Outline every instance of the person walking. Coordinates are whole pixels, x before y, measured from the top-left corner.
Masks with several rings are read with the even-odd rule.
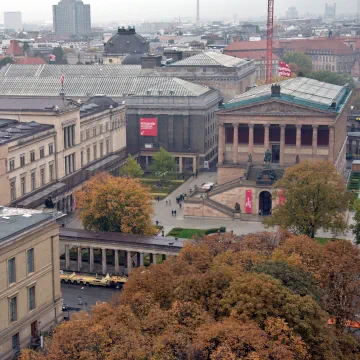
[[[168,203],[170,207],[171,205],[171,200],[169,198]]]
[[[180,204],[179,202],[180,211],[182,207],[182,206],[181,202]]]
[[[168,201],[166,199],[166,206],[168,206]]]

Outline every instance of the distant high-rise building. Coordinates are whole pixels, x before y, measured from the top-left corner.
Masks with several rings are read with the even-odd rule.
[[[53,5],[53,26],[54,32],[58,35],[66,35],[64,36],[79,35],[86,34],[91,32],[91,24],[90,5],[85,4],[80,0],[61,0],[57,5]]]
[[[289,7],[286,13],[286,18],[289,19],[297,19],[299,18],[298,11],[296,8],[297,7],[292,6],[290,7]]]
[[[327,20],[335,20],[336,16],[336,3],[332,4],[334,5],[328,4],[326,2],[325,6],[325,10],[324,19]]]
[[[23,29],[22,18],[22,13],[20,12],[4,12],[4,25],[6,30],[14,30],[18,32],[19,32]]]

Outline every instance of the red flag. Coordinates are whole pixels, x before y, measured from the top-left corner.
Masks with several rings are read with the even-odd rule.
[[[61,85],[64,85],[65,78],[63,74],[62,74],[60,78],[60,81]]]
[[[252,190],[246,190],[246,204],[245,202],[246,213],[251,214],[252,212]]]
[[[282,61],[280,61],[279,64],[279,76],[290,77],[292,76],[292,72],[289,65],[286,63]]]

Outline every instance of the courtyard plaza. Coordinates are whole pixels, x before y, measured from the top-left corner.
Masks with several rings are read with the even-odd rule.
[[[177,204],[176,199],[182,194],[189,194],[190,189],[194,190],[195,186],[199,188],[205,183],[210,182],[217,183],[217,172],[205,172],[199,174],[197,178],[193,179],[192,177],[164,199],[159,201],[154,200],[154,214],[153,218],[154,224],[158,221],[163,228],[165,235],[173,228],[205,229],[214,228],[218,228],[222,226],[226,227],[227,233],[232,231],[237,235],[243,235],[263,231],[274,231],[277,229],[271,228],[265,229],[264,225],[259,221],[246,221],[215,218],[184,218],[183,211],[184,207]],[[67,223],[66,227],[77,229],[83,229],[82,222],[77,218],[75,218]],[[319,230],[316,237],[332,238],[333,234]],[[338,237],[354,241],[354,236],[350,231]],[[352,223],[353,213],[350,213],[348,221]],[[176,216],[172,216],[172,210],[176,210]],[[171,205],[168,204],[170,200]]]

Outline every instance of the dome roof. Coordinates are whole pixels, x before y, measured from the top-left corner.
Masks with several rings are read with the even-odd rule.
[[[122,60],[122,65],[141,65],[141,59],[143,55],[144,54],[127,54]]]
[[[85,105],[94,104],[98,106],[99,108],[104,109],[109,109],[111,105],[114,108],[118,106],[118,102],[117,104],[115,101],[108,97],[104,95],[95,95],[86,101]]]
[[[143,54],[149,52],[149,43],[140,35],[135,33],[135,27],[123,28],[125,27],[120,28],[119,26],[117,34],[113,35],[105,45],[105,54],[119,54],[119,55],[132,53],[139,54]]]

